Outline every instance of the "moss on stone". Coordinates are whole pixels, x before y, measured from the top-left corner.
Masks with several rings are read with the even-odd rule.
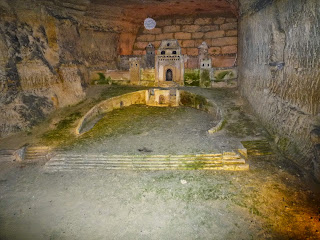
[[[106,78],[104,74],[102,73],[98,73],[99,77],[99,79],[95,81],[94,80],[94,84],[110,84],[113,82],[111,82],[112,80],[110,76]]]
[[[277,145],[280,150],[280,151],[284,152],[288,150],[289,143],[289,139],[284,137],[283,137],[279,138],[279,139],[277,143]]]
[[[185,86],[199,86],[200,82],[200,70],[198,69],[186,69],[185,72],[184,76],[184,80]]]
[[[194,108],[202,110],[206,110],[211,105],[207,100],[206,98],[200,95],[189,93],[191,92],[182,92],[180,95],[180,101],[183,106],[193,107]]]
[[[68,116],[64,119],[60,120],[56,125],[55,129],[50,130],[44,133],[41,137],[41,141],[46,145],[51,146],[55,146],[61,144],[59,143],[63,143],[69,139],[71,139],[75,137],[70,134],[70,130],[73,126],[74,122],[82,116],[81,112],[74,112]]]
[[[224,79],[226,75],[228,75],[229,73],[230,77],[234,77],[232,76],[234,75],[232,71],[224,71],[217,73],[217,75],[215,77],[215,82],[218,82]]]
[[[203,87],[210,87],[211,85],[210,73],[209,70],[205,69],[201,71],[200,86]]]
[[[197,160],[193,161],[195,162],[189,163],[185,163],[183,167],[188,168],[186,169],[194,170],[203,169],[205,166],[205,162]]]

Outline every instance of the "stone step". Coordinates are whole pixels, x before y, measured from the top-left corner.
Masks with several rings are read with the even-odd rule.
[[[159,161],[145,162],[137,161],[127,162],[117,161],[119,162],[103,161],[85,161],[81,160],[75,161],[51,161],[47,164],[48,166],[69,165],[115,165],[123,165],[121,166],[128,165],[145,165],[143,166],[152,165],[163,165],[168,166],[168,165],[172,166],[176,166],[188,164],[201,164],[206,165],[227,164],[244,164],[246,160],[242,159],[237,160],[220,161],[200,162],[183,161],[177,162],[163,162]]]
[[[15,161],[16,159],[15,154],[16,150],[0,150],[0,161]]]
[[[184,166],[176,167],[132,167],[130,168],[126,166],[125,167],[111,166],[98,166],[100,167],[94,166],[79,166],[75,167],[73,166],[54,167],[48,168],[47,166],[44,170],[52,172],[59,171],[70,171],[84,169],[88,170],[92,169],[99,170],[137,170],[148,171],[169,170],[219,170],[234,171],[238,171],[249,170],[249,165],[247,164],[235,164],[233,165],[223,165],[217,166],[219,165],[208,167],[203,167],[199,168],[195,167],[182,167]]]
[[[85,155],[83,154],[67,154],[59,153],[46,163],[45,169],[49,171],[60,171],[74,169],[111,169],[115,170],[119,169],[124,170],[190,170],[194,169],[217,170],[247,170],[249,166],[246,163],[244,159],[237,154],[216,154],[176,155],[117,155],[89,154]]]
[[[51,150],[51,148],[46,146],[30,146],[32,147],[27,147],[27,148],[24,155],[24,160],[28,162],[38,160],[46,160],[47,158],[47,156]]]

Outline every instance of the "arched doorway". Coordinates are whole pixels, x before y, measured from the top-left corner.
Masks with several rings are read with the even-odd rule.
[[[173,79],[173,74],[171,69],[168,69],[166,72],[166,81],[172,81]]]
[[[165,97],[162,95],[160,95],[159,98],[159,104],[164,104],[165,102]]]

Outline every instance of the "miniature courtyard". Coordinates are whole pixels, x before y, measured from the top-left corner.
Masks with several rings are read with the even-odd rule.
[[[250,170],[242,171],[220,171],[197,168],[186,170],[147,171],[131,170],[77,169],[70,171],[51,171],[45,168],[49,159],[31,158],[21,162],[13,161],[1,161],[0,184],[0,219],[6,219],[0,223],[0,239],[306,239],[319,239],[320,214],[317,199],[317,185],[307,187],[303,182],[308,176],[292,165],[280,154],[272,142],[272,138],[260,125],[256,117],[250,111],[235,89],[213,89],[187,88],[182,89],[200,95],[216,104],[224,114],[224,125],[212,135],[207,132],[219,120],[205,111],[185,106],[175,107],[159,107],[140,105],[133,105],[113,110],[105,115],[89,131],[77,137],[73,131],[77,126],[77,122],[93,107],[105,99],[142,90],[142,87],[129,87],[102,85],[88,87],[86,100],[76,105],[67,107],[51,115],[47,121],[25,133],[10,137],[1,143],[1,149],[5,149],[28,142],[32,146],[49,146],[61,152],[72,154],[88,154],[97,153],[139,155],[178,154],[200,154],[234,150],[241,144],[246,146],[248,153],[246,161],[250,166]]]

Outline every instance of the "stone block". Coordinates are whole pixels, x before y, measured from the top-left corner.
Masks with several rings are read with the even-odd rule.
[[[175,20],[175,24],[185,25],[189,24],[193,24],[194,20],[194,19],[190,17],[191,18],[185,17],[187,18],[183,18],[179,19],[181,18]]]
[[[173,33],[164,33],[166,34],[162,34],[156,35],[156,40],[160,40],[173,39],[174,37]]]
[[[237,18],[226,18],[226,22],[229,23],[237,22]]]
[[[221,30],[219,31],[213,31],[205,33],[204,37],[207,38],[220,38],[225,36],[225,31]]]
[[[233,67],[233,66],[235,62],[235,57],[223,56],[213,56],[212,59],[212,63],[213,67]]]
[[[235,22],[233,23],[227,23],[220,25],[220,29],[223,30],[236,30],[237,28],[237,23]]]
[[[219,26],[217,25],[203,25],[202,27],[201,25],[199,31],[202,32],[216,31],[219,30]]]
[[[144,50],[134,50],[133,53],[133,55],[145,55],[146,53],[146,51]]]
[[[190,57],[187,62],[187,66],[186,67],[190,69],[197,69],[199,64],[198,58],[196,57]]]
[[[167,33],[178,32],[180,31],[180,26],[178,25],[170,25],[172,26],[167,26],[163,27],[163,33]]]
[[[174,35],[176,39],[191,39],[191,33],[179,32],[180,33],[175,33],[175,35]]]
[[[134,45],[134,49],[137,50],[135,49],[144,50],[148,44],[148,42],[136,42]]]
[[[155,40],[155,35],[141,35],[137,37],[137,41],[142,42],[150,42]]]
[[[208,39],[204,39],[204,40],[208,46],[209,47],[213,46],[212,45],[212,39],[210,38]]]
[[[181,48],[181,53],[182,55],[187,54],[187,49],[185,48]]]
[[[164,27],[165,26],[172,25],[172,20],[170,19],[164,19],[156,21],[156,25],[159,27]]]
[[[121,33],[119,38],[118,45],[118,51],[120,55],[128,55],[132,54],[133,46],[136,38],[135,34],[129,33]]]
[[[237,37],[226,37],[222,38],[212,39],[212,46],[222,46],[237,45]]]
[[[184,47],[195,47],[195,41],[193,40],[183,40],[181,46]]]
[[[156,41],[152,42],[152,43],[156,49],[159,48],[159,47],[161,43],[161,41]]]
[[[198,49],[196,48],[187,48],[187,55],[193,56],[197,56],[198,54]]]
[[[198,25],[186,25],[182,26],[182,31],[185,32],[198,32],[200,28],[200,26]]]
[[[194,40],[195,42],[195,46],[199,47],[197,46],[199,46],[204,42],[206,42],[208,46],[209,46],[209,45],[207,41],[202,39],[198,39]],[[211,46],[211,44],[212,40],[210,39],[209,41]]]
[[[143,34],[161,34],[162,33],[162,29],[160,28],[155,28],[151,30],[145,29],[144,28]]]
[[[197,18],[194,23],[194,24],[201,25],[207,25],[212,24],[212,19],[210,18]]]
[[[223,17],[218,17],[213,19],[213,23],[219,25],[225,23],[225,18]]]
[[[237,53],[237,46],[235,45],[231,46],[225,46],[221,48],[222,55],[223,54],[228,54]]]
[[[221,48],[219,47],[210,47],[208,50],[208,52],[210,55],[219,54],[221,53]]]
[[[236,30],[229,30],[227,31],[226,32],[226,36],[237,36],[238,35],[238,31]]]
[[[203,38],[204,34],[203,32],[195,32],[197,33],[192,33],[192,39],[196,39]]]

